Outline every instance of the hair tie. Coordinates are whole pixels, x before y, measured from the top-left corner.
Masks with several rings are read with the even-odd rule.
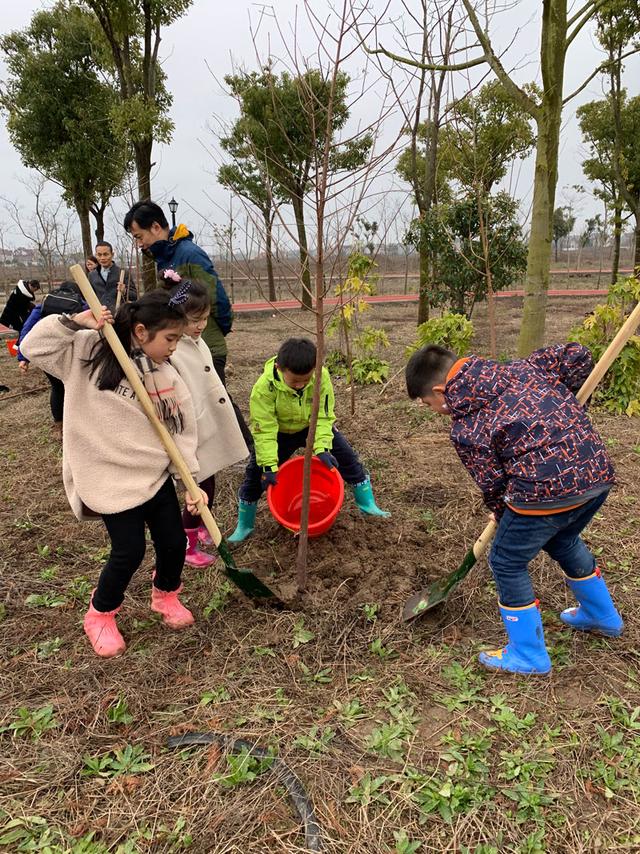
[[[169,300],[168,305],[171,307],[176,307],[182,305],[188,300],[191,283],[189,280],[184,280],[174,295]]]
[[[174,270],[170,268],[166,269],[162,271],[163,280],[169,280],[179,284],[182,280],[181,276]]]

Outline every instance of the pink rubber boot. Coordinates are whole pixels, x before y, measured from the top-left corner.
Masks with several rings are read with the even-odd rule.
[[[118,612],[119,608],[106,612],[97,611],[94,607],[92,598],[87,612],[84,618],[83,625],[85,633],[89,639],[96,654],[101,657],[107,658],[119,656],[126,650],[126,644],[116,625],[115,616]]]
[[[213,540],[206,527],[206,526],[201,524],[198,528],[198,539],[200,543],[204,546],[209,547],[213,545]]]
[[[192,529],[185,529],[188,543],[185,559],[185,563],[191,567],[200,568],[207,567],[214,563],[215,559],[214,557],[202,551],[198,547],[198,528]]]
[[[171,628],[176,629],[186,628],[195,622],[193,615],[179,600],[178,595],[183,590],[183,584],[175,591],[168,592],[160,590],[152,584],[152,589],[151,610],[162,615],[164,623]]]

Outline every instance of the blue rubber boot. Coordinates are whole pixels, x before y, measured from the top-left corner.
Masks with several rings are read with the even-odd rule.
[[[577,579],[566,577],[566,581],[578,602],[579,606],[564,610],[560,615],[560,619],[567,625],[577,630],[595,632],[606,636],[617,637],[621,635],[623,630],[623,621],[613,602],[599,568],[597,566],[594,573],[588,577]]]
[[[506,647],[489,652],[482,652],[479,656],[480,663],[488,669],[515,673],[545,675],[551,671],[551,662],[545,645],[543,629],[538,600],[527,606],[515,608],[499,606],[509,641]]]
[[[376,504],[372,489],[370,478],[368,476],[364,482],[352,486],[355,503],[362,512],[368,515],[384,517],[388,517],[391,515],[389,512],[381,510]]]
[[[249,502],[239,499],[238,512],[238,520],[237,525],[234,531],[228,538],[228,542],[237,543],[244,541],[254,531],[257,508],[257,502]]]

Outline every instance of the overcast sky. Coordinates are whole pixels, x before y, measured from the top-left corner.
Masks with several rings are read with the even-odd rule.
[[[276,0],[270,7],[243,0],[222,4],[208,0],[195,0],[187,15],[164,31],[160,53],[174,100],[171,115],[176,127],[171,145],[154,148],[153,198],[164,204],[174,194],[180,205],[178,217],[196,231],[204,244],[211,244],[211,222],[225,226],[229,195],[218,186],[215,176],[217,165],[210,151],[215,147],[214,130],[237,115],[236,105],[217,82],[236,67],[255,69],[258,65],[257,51],[263,61],[270,53],[284,59],[293,41],[292,32],[297,13],[296,29],[303,52],[310,56],[317,44],[301,3],[290,0]],[[537,0],[520,0],[494,19],[491,32],[496,48],[503,49],[515,38],[503,61],[521,83],[539,78],[538,53],[541,3]],[[575,117],[575,108],[581,103],[602,97],[602,82],[596,78],[565,111],[562,137],[557,204],[573,203],[580,222],[600,209],[597,200],[576,194],[570,187],[586,183],[579,164],[585,155]],[[29,175],[9,141],[3,117],[0,123],[0,194],[17,202],[28,217],[30,197],[22,183]],[[602,59],[591,30],[586,29],[570,48],[566,69],[565,94],[574,90]],[[34,11],[53,4],[23,0],[14,4],[3,4],[2,27],[4,33],[26,27]],[[517,164],[508,179],[508,187],[522,202],[523,218],[531,201],[532,159],[524,164]],[[354,110],[354,121],[363,123],[380,107],[380,91],[365,96]],[[25,244],[0,204],[0,226],[9,245]],[[389,196],[397,209],[403,198],[402,184],[388,174],[378,182],[377,190],[394,187]],[[625,83],[631,95],[639,94],[640,62],[634,59],[627,67]],[[120,231],[117,223],[128,204],[122,200],[114,202],[109,232],[115,243]],[[348,70],[360,82],[366,61],[362,53],[354,58]],[[385,127],[384,140],[393,139],[399,126],[399,115],[390,116]],[[311,0],[315,11],[325,16],[333,4],[326,0]],[[455,82],[455,95],[462,96],[468,79],[459,77]],[[402,13],[400,0],[392,0],[388,17]],[[385,45],[392,47],[391,28],[382,31]],[[399,224],[389,231],[391,241],[403,227]],[[387,4],[377,0],[371,5],[383,9]],[[237,214],[239,221],[244,216],[238,203]],[[254,45],[250,27],[257,33]],[[0,75],[7,73],[0,63]]]

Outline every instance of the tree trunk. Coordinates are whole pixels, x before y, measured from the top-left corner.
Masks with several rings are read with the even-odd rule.
[[[496,324],[495,311],[495,304],[489,248],[481,194],[479,189],[476,194],[479,219],[479,224],[483,253],[486,281],[489,334],[490,354],[492,359],[497,359],[497,353]]]
[[[553,229],[553,214],[557,176],[558,148],[562,106],[561,96],[552,95],[547,98],[548,102],[542,109],[538,125],[531,229],[529,241],[522,320],[518,344],[518,355],[523,358],[544,344],[546,312]]]
[[[147,139],[133,144],[135,158],[138,187],[138,197],[140,201],[151,198],[151,159],[153,140]],[[145,293],[154,290],[157,286],[156,266],[153,258],[147,255],[143,255],[142,262],[142,280]]]
[[[268,300],[274,303],[277,299],[276,295],[273,266],[272,235],[272,231],[273,221],[270,214],[265,213],[264,217],[265,233],[265,250],[267,271],[268,293]]]
[[[83,251],[84,257],[86,258],[93,254],[93,249],[91,237],[91,230],[89,212],[89,206],[86,201],[76,200],[75,205],[79,219],[81,232]]]
[[[96,225],[94,233],[97,242],[103,241],[105,233],[104,220],[105,207],[101,206],[100,208],[96,208],[91,211],[94,217]]]
[[[634,272],[637,276],[640,271],[640,201],[635,209],[635,225],[634,238],[635,242],[634,257]]]
[[[614,231],[613,235],[614,239],[612,264],[611,273],[611,285],[617,282],[620,259],[621,240],[622,228],[622,206],[620,198],[616,197],[614,205]]]
[[[541,43],[541,66],[543,86],[542,101],[535,116],[538,134],[537,141],[531,230],[527,262],[522,322],[518,344],[518,355],[524,357],[544,344],[546,310],[553,231],[553,215],[557,177],[558,155],[562,109],[564,70],[567,46],[567,0],[543,0]]]
[[[421,240],[419,250],[419,289],[418,326],[429,319],[431,282],[430,273],[430,255],[429,250],[425,247]]]
[[[302,284],[301,305],[303,309],[312,309],[311,283],[307,239],[304,219],[303,200],[301,196],[293,194],[291,199],[295,217],[298,238],[299,254],[301,266],[301,280]]]

